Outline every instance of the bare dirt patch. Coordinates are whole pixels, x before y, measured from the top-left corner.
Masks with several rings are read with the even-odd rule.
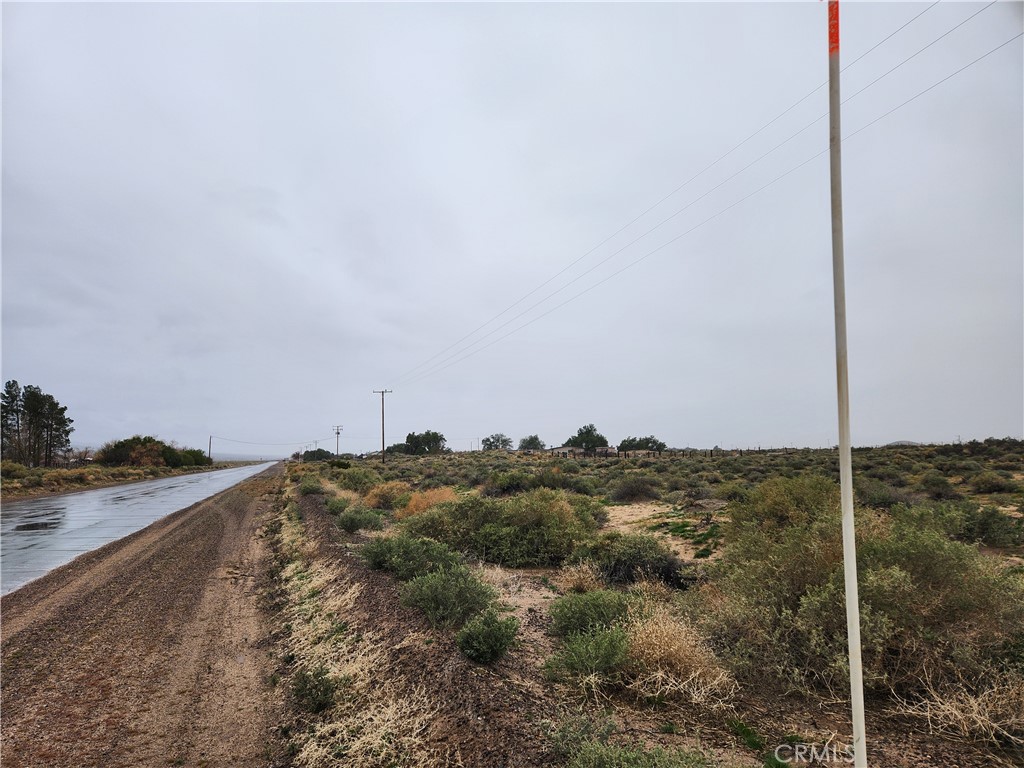
[[[269,685],[268,623],[259,606],[257,585],[265,553],[256,533],[259,517],[269,509],[269,496],[278,485],[279,468],[171,516],[133,535],[88,554],[2,599],[3,717],[2,742],[4,766],[277,765],[272,727],[279,721],[278,704]]]
[[[713,524],[720,523],[725,519],[723,515],[727,503],[719,500],[704,500],[696,502],[684,509],[660,502],[650,502],[607,506],[609,517],[605,528],[626,533],[641,533],[651,535],[661,539],[683,560],[694,560],[697,553],[707,545],[697,537],[709,530]],[[687,523],[693,536],[682,536],[673,532],[672,526],[677,526],[683,522]],[[718,553],[713,550],[710,555],[703,559],[713,559]]]

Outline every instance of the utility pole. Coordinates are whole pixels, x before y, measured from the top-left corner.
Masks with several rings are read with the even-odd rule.
[[[336,458],[340,455],[339,446],[340,437],[340,433],[343,429],[342,425],[335,425],[334,429],[336,437]]]
[[[374,390],[373,393],[381,395],[381,435],[382,441],[381,446],[381,452],[382,464],[385,463],[385,395],[393,392],[390,390],[382,389],[384,390]]]
[[[839,449],[845,594],[848,636],[854,761],[855,768],[867,768],[859,606],[853,500],[847,345],[841,166],[841,130],[839,1],[828,0],[828,48],[830,136],[830,167],[834,304],[839,436]]]
[[[209,438],[208,451],[208,460],[209,458],[212,462],[212,434]]]

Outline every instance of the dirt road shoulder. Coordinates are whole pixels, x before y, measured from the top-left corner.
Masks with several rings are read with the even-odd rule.
[[[280,468],[261,475],[79,559],[2,599],[2,759],[8,766],[275,765],[274,727],[280,718],[269,679],[274,665],[270,656],[268,619],[261,609],[257,584],[266,563],[265,545],[256,533],[280,482]]]

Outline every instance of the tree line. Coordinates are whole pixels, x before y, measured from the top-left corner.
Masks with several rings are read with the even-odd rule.
[[[152,436],[135,435],[129,438],[108,442],[100,448],[96,455],[96,461],[107,466],[167,466],[173,468],[195,466],[204,466],[212,464],[212,459],[201,449],[179,447],[173,443],[169,444]]]
[[[42,391],[38,386],[30,385],[23,387],[14,379],[5,383],[0,400],[0,435],[3,459],[31,467],[47,467],[64,466],[68,463],[71,451],[70,436],[74,429],[73,420],[67,416],[67,407],[60,404],[53,396]]]
[[[581,450],[586,453],[611,446],[605,436],[598,431],[594,424],[588,424],[578,429],[576,434],[569,437],[563,442],[563,446]],[[628,437],[622,440],[615,449],[619,452],[642,451],[660,452],[666,450],[667,444],[652,435],[645,437]],[[501,432],[482,439],[480,447],[484,450],[512,450],[513,440]],[[536,435],[531,435],[521,439],[518,446],[519,451],[532,450],[545,450],[545,443]]]

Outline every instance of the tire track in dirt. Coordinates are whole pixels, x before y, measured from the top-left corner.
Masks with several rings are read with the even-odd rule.
[[[275,468],[63,567],[0,600],[2,645],[2,757],[4,766],[273,765],[271,729],[279,720],[271,688],[264,682],[273,667],[268,657],[268,624],[259,604],[255,581],[264,566],[265,552],[257,533],[260,516],[271,506],[266,496],[279,486],[281,469]]]

